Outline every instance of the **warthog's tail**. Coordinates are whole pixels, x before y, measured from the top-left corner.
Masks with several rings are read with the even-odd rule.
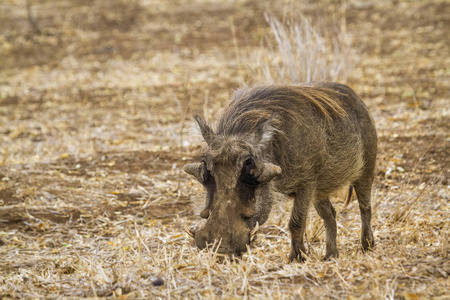
[[[346,202],[345,201],[344,209],[347,208],[347,207],[350,203],[352,199],[353,190],[353,186],[351,184],[349,187],[349,190]]]

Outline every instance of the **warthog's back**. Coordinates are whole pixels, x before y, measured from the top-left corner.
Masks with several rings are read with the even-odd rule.
[[[264,159],[280,166],[283,172],[276,184],[279,190],[288,194],[297,190],[300,186],[314,183],[317,195],[327,195],[347,183],[355,180],[362,174],[365,165],[373,165],[376,155],[377,138],[374,124],[364,104],[349,87],[335,83],[313,83],[307,85],[289,86],[275,85],[246,88],[237,92],[233,101],[221,118],[217,127],[217,134],[225,136],[251,134],[258,129],[268,120],[272,118],[271,125],[273,134],[259,155]]]

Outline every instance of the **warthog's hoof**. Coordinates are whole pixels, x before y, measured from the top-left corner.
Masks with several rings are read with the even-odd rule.
[[[298,250],[296,251],[292,249],[289,258],[290,262],[295,262],[293,261],[300,262],[300,263],[303,262],[306,260],[302,253],[302,251]]]
[[[375,246],[374,240],[373,238],[370,240],[366,240],[368,239],[361,240],[362,246],[362,251],[365,252],[373,250]]]
[[[362,247],[362,251],[365,252],[373,250],[375,245],[374,240],[373,234],[371,230],[364,235],[362,235],[361,240]]]
[[[337,250],[336,251],[336,252],[331,253],[327,253],[322,259],[322,261],[326,261],[330,259],[331,258],[338,258],[339,256],[339,254]]]

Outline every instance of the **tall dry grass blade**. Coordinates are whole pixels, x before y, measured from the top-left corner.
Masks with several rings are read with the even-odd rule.
[[[318,81],[338,81],[345,82],[355,65],[357,60],[356,54],[351,47],[351,38],[344,21],[340,21],[341,26],[334,26],[335,30],[328,30],[323,19],[319,19],[315,27],[301,12],[293,16],[288,16],[281,21],[272,12],[265,12],[265,18],[271,29],[271,35],[265,36],[265,44],[262,48],[258,58],[258,64],[256,71],[259,80],[271,83],[294,83]]]

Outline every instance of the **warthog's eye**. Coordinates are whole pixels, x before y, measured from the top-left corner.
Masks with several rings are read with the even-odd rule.
[[[251,158],[247,159],[244,163],[245,169],[245,174],[251,174],[251,172],[255,167],[255,163],[253,159]]]
[[[256,166],[255,162],[253,158],[249,158],[244,162],[241,176],[242,183],[243,182],[252,185],[257,185],[259,183],[256,178],[253,171],[256,167]]]

